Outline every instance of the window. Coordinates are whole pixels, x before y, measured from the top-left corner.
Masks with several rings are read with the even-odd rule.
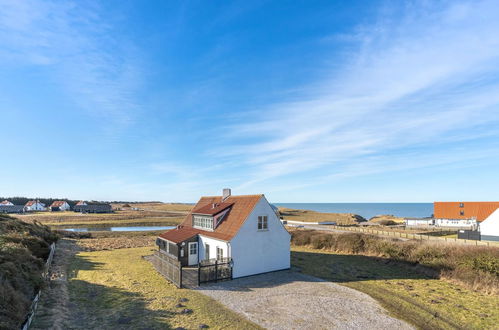
[[[259,216],[258,219],[258,230],[268,230],[268,217],[266,216]]]
[[[190,244],[189,245],[189,254],[192,255],[196,255],[197,253],[197,243],[192,243]]]
[[[210,248],[209,244],[205,244],[205,259],[208,260],[210,259]]]
[[[461,210],[460,213],[461,216],[464,216],[464,210]]]
[[[213,230],[213,217],[208,216],[194,215],[193,216],[193,226],[197,228]]]
[[[217,256],[217,260],[221,260],[223,257],[223,249],[218,247],[217,246],[216,252]]]
[[[460,203],[459,206],[461,208],[465,207],[464,206],[464,203]]]

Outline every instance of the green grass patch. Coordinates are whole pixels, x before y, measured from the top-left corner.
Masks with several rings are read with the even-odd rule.
[[[499,323],[499,298],[495,295],[488,295],[467,289],[459,285],[425,275],[411,266],[401,264],[385,258],[340,253],[303,247],[292,247],[292,265],[300,268],[302,272],[344,285],[363,292],[369,295],[378,301],[394,316],[405,320],[423,329],[453,329],[457,328],[474,329],[496,328]]]
[[[191,290],[176,288],[155,271],[151,264],[142,257],[152,253],[153,249],[147,247],[141,248],[122,249],[110,251],[82,252],[76,255],[70,266],[71,278],[69,282],[70,299],[73,306],[71,314],[71,326],[78,329],[101,328],[164,329],[180,327],[192,329],[198,328],[200,324],[205,324],[214,329],[229,328],[234,329],[253,329],[258,327],[237,314],[227,309],[213,299]],[[181,303],[186,306],[182,308],[175,307],[179,302],[181,298],[188,298],[187,302]],[[185,308],[193,310],[189,315],[180,313]]]

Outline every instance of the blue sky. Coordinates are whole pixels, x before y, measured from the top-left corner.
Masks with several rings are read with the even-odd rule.
[[[74,1],[34,1],[0,0],[0,138],[2,142],[0,195],[13,195],[110,200],[152,200],[192,202],[202,195],[218,194],[223,187],[231,187],[234,194],[265,193],[271,202],[431,202],[435,200],[499,200],[499,4],[495,1],[232,1]]]

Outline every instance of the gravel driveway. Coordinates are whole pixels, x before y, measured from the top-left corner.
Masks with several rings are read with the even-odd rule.
[[[246,316],[250,320],[265,328],[276,329],[403,329],[414,329],[409,324],[389,316],[381,306],[373,299],[364,293],[333,283],[323,281],[317,278],[292,271],[282,271],[237,279],[230,281],[202,285],[198,290],[211,297],[235,311]]]

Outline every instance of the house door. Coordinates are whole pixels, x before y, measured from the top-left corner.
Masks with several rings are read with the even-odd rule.
[[[188,261],[188,265],[196,265],[198,262],[198,243],[196,242],[191,242],[189,243],[188,244],[189,250]]]

